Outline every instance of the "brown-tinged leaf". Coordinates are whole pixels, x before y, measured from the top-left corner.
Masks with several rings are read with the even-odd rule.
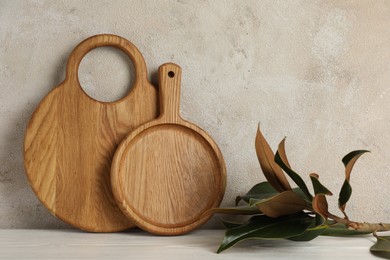
[[[342,161],[345,167],[345,172],[346,180],[350,181],[350,175],[353,167],[356,162],[359,158],[359,157],[365,153],[370,152],[367,150],[358,150],[350,152],[350,153],[343,157]]]
[[[328,204],[325,195],[321,194],[316,194],[313,199],[312,203],[312,207],[314,211],[318,214],[325,220],[326,220],[329,215],[328,208]]]
[[[260,125],[259,125],[255,141],[255,146],[258,159],[263,172],[267,180],[277,191],[282,192],[287,190],[291,190],[291,187],[287,179],[279,165],[274,161],[274,155],[269,145],[260,130]]]
[[[311,173],[310,176],[311,182],[312,180],[313,187],[315,194],[332,195],[333,195],[331,191],[321,184],[319,180],[319,175],[315,173]]]
[[[291,167],[289,163],[288,159],[286,155],[285,146],[286,137],[279,143],[278,150],[278,151],[286,166],[290,168],[291,170]]]
[[[305,183],[301,177],[294,171],[292,170],[287,158],[285,150],[285,139],[280,142],[280,143],[278,147],[278,150],[275,155],[274,160],[290,177],[298,186],[303,192],[307,198],[308,200],[312,200],[312,196],[309,191]]]
[[[305,200],[300,196],[296,193],[292,191],[285,191],[270,198],[266,199],[258,200],[254,199],[250,200],[250,206],[255,205],[261,212],[267,216],[275,218],[278,217],[288,215],[299,212],[306,208],[307,204]]]
[[[342,161],[345,167],[345,180],[339,194],[339,208],[346,217],[345,210],[346,204],[349,200],[351,196],[352,192],[352,188],[350,184],[350,177],[352,169],[354,165],[359,158],[360,156],[369,151],[365,150],[357,150],[349,153],[345,156],[343,157]]]
[[[348,180],[345,180],[339,194],[339,208],[346,217],[345,209],[346,207],[346,204],[349,200],[351,196],[352,192],[352,188]]]

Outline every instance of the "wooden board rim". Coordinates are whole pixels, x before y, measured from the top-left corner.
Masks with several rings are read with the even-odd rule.
[[[194,219],[191,223],[180,226],[159,226],[151,220],[143,219],[128,202],[124,194],[122,185],[120,185],[119,174],[122,172],[118,169],[123,165],[125,150],[128,149],[134,139],[145,131],[157,126],[169,125],[187,128],[203,138],[210,146],[218,162],[220,178],[221,181],[216,189],[216,197],[209,200],[213,202],[210,208],[219,206],[223,198],[226,187],[226,166],[221,152],[217,145],[203,129],[182,119],[180,124],[162,122],[161,120],[157,119],[144,125],[131,132],[119,145],[115,153],[111,166],[111,180],[112,190],[117,203],[126,216],[140,228],[152,233],[162,235],[178,235],[186,233],[194,229],[203,224],[213,216],[211,215],[203,215],[204,211],[199,213],[200,219]]]
[[[226,185],[226,169],[224,160],[221,151],[213,139],[201,128],[187,121],[182,119],[179,113],[179,99],[181,70],[178,65],[171,63],[160,65],[159,71],[160,81],[160,100],[161,110],[166,112],[161,114],[159,118],[143,125],[133,131],[121,142],[116,151],[111,166],[111,183],[114,196],[123,212],[127,216],[139,227],[151,233],[163,235],[177,235],[186,233],[196,228],[211,218],[211,215],[203,215],[204,211],[199,213],[200,218],[193,220],[190,224],[177,227],[164,227],[153,224],[154,221],[143,218],[137,214],[133,208],[129,204],[123,191],[124,188],[120,182],[119,175],[124,164],[124,159],[125,151],[134,139],[145,131],[154,127],[164,125],[171,125],[181,127],[185,127],[190,130],[195,132],[204,139],[211,148],[218,166],[219,172],[213,174],[219,174],[219,178],[220,182],[214,194],[214,198],[210,199],[212,202],[210,208],[218,206],[222,201]],[[168,93],[170,90],[163,91],[161,80],[164,76],[166,72],[171,70],[175,71],[179,78],[167,84],[172,84],[177,85],[177,88],[171,97]],[[172,99],[171,102],[163,99]],[[165,104],[167,109],[162,109]]]

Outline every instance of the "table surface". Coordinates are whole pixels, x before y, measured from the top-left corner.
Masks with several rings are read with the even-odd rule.
[[[198,230],[186,235],[167,237],[150,235],[140,230],[134,230],[118,233],[91,233],[75,230],[50,230],[2,229],[0,233],[0,259],[126,259],[231,259],[323,259],[378,259],[368,251],[370,247],[375,241],[375,237],[369,235],[357,237],[319,237],[309,242],[294,242],[285,240],[269,241],[257,240],[245,241],[219,254],[215,253],[224,235],[224,230]]]

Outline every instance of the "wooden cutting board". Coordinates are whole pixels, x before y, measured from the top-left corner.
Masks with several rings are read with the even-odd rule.
[[[91,37],[80,43],[72,52],[67,63],[65,80],[48,94],[41,102],[33,114],[26,131],[24,145],[24,162],[28,178],[34,192],[50,212],[62,220],[80,229],[96,232],[112,232],[126,229],[134,226],[123,214],[118,207],[113,196],[110,183],[110,170],[112,158],[118,144],[129,132],[138,126],[157,117],[158,113],[157,104],[157,91],[148,81],[145,61],[137,48],[127,40],[118,36],[105,34]],[[80,62],[87,52],[100,46],[109,46],[118,48],[127,54],[132,60],[135,70],[135,78],[132,89],[126,97],[114,102],[100,102],[93,99],[86,94],[81,87],[78,78],[78,69]]]
[[[160,114],[159,118],[140,126],[126,137],[118,147],[113,160],[111,172],[111,182],[114,195],[123,212],[139,227],[149,232],[164,235],[177,235],[186,233],[205,223],[212,216],[203,214],[209,209],[218,207],[223,197],[226,181],[226,171],[223,157],[217,145],[207,133],[197,126],[181,118],[179,111],[181,69],[177,64],[169,63],[162,65],[159,69]]]

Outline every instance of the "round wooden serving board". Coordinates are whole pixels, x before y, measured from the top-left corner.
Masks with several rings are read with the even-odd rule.
[[[179,110],[181,71],[180,67],[171,63],[162,65],[159,69],[160,97],[160,108],[161,114],[159,118],[141,126],[129,134],[118,147],[113,160],[111,172],[111,182],[114,195],[123,212],[139,227],[151,233],[166,235],[176,235],[186,233],[194,229],[208,220],[211,215],[202,216],[208,209],[219,206],[224,194],[226,179],[226,170],[222,155],[216,144],[207,133],[200,128],[180,118]]]
[[[27,128],[24,144],[24,159],[27,175],[33,190],[50,212],[64,221],[83,230],[98,232],[112,232],[126,229],[134,226],[131,222],[119,209],[113,196],[110,183],[110,170],[112,158],[117,146],[129,131],[157,117],[157,90],[147,81],[147,71],[145,61],[136,47],[127,40],[115,35],[97,35],[83,41],[74,49],[69,58],[66,71],[66,79],[43,99],[35,111]],[[100,46],[109,46],[118,48],[127,54],[132,60],[135,70],[135,79],[132,89],[126,97],[114,102],[100,102],[93,99],[86,94],[81,87],[78,78],[78,69],[80,62],[87,52]]]

